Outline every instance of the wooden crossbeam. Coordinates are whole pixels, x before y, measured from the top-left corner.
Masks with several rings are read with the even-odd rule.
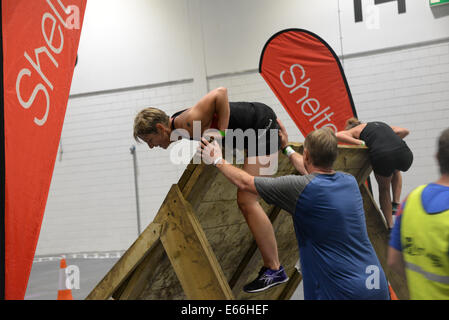
[[[302,280],[302,275],[295,267],[294,270],[289,280],[285,286],[284,289],[280,295],[279,294],[278,300],[290,300]]]
[[[153,248],[139,264],[127,281],[127,282],[123,289],[115,298],[121,300],[133,300],[138,299],[141,294],[146,286],[148,280],[155,274],[156,270],[154,266],[157,262],[161,260],[165,253],[162,243],[158,241]]]
[[[190,205],[184,198],[177,185],[173,185],[168,194],[155,220],[157,222],[164,220],[160,238],[168,257],[183,288],[185,294],[188,299],[205,299],[209,300],[220,299],[234,299],[233,295],[222,270],[212,249]]]

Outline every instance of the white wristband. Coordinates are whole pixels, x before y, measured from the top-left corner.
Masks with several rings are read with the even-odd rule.
[[[290,146],[287,146],[283,151],[286,156],[289,157],[294,153],[295,153],[294,149]]]
[[[215,159],[213,163],[213,164],[215,167],[218,163],[220,161],[224,158],[220,157],[216,159]]]

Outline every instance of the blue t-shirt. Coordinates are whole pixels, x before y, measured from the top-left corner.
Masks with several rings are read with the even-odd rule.
[[[267,203],[275,204],[293,215],[294,225],[299,247],[303,279],[305,299],[389,299],[389,291],[385,275],[367,234],[362,198],[355,178],[348,174],[339,172],[330,175],[324,174],[313,174],[305,176],[290,176],[275,178],[255,177],[256,190]]]
[[[429,214],[437,214],[444,211],[449,210],[449,187],[433,183],[429,183],[424,189],[421,196],[421,200],[424,210]],[[396,221],[393,229],[391,233],[390,241],[389,245],[399,251],[402,251],[401,234],[400,235],[401,224],[402,212],[405,206],[407,199],[402,202],[400,209],[398,211]]]

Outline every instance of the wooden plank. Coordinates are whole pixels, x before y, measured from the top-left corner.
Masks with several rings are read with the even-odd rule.
[[[363,168],[368,160],[368,153],[366,147],[354,146],[338,145],[338,156],[333,166],[335,170],[348,171],[346,170],[355,169],[359,170]]]
[[[199,221],[201,221],[202,228],[205,230],[211,228],[216,228],[221,226],[225,226],[244,223],[246,224],[243,214],[241,214],[236,200],[235,199],[231,200],[227,200],[207,201],[209,202],[202,201],[197,207],[195,213]]]
[[[179,186],[180,190],[183,190],[185,186],[190,179],[190,178],[196,167],[196,165],[192,163],[190,163],[187,167],[178,181],[178,188]]]
[[[290,278],[281,294],[278,296],[278,300],[290,300],[302,280],[302,275],[295,267],[294,269],[289,277],[291,277]]]
[[[369,237],[388,280],[396,294],[400,300],[407,300],[409,296],[405,279],[400,276],[388,267],[387,262],[387,255],[389,234],[385,220],[382,215],[366,185],[362,184],[360,188],[364,204],[364,208],[366,217],[366,224]]]
[[[210,193],[209,191],[203,194],[202,202],[226,201],[232,201],[236,202],[237,188],[236,186],[229,182],[225,176],[221,174],[217,174],[214,180],[210,185]]]
[[[242,258],[249,248],[253,241],[253,237],[246,222],[245,223],[230,225],[226,225],[215,228],[203,229],[210,245],[213,249],[216,257],[224,273],[227,280],[231,279]]]
[[[179,185],[178,187],[182,192],[183,197],[189,202],[195,212],[198,205],[203,199],[205,195],[214,181],[219,172],[214,166],[208,166],[203,164],[199,164],[194,167],[192,174],[191,174],[189,179],[182,188]]]
[[[150,251],[157,242],[160,236],[161,229],[161,225],[156,223],[151,223],[133,244],[125,253],[114,266],[97,285],[87,297],[86,300],[105,300],[111,297],[114,292],[131,273],[143,259],[148,251]]]
[[[161,242],[159,240],[154,247],[147,255],[143,260],[138,266],[131,276],[126,286],[123,291],[119,297],[120,300],[134,300],[138,298],[141,294],[145,287],[148,280],[154,275],[156,268],[153,267],[156,262],[160,260],[165,253]]]
[[[137,298],[140,300],[182,300],[186,299],[183,289],[174,270],[162,244],[161,245],[163,253],[159,256],[155,256],[153,261],[148,266],[154,271],[143,280],[144,288]]]
[[[179,280],[188,299],[205,299],[209,300],[218,299],[234,299],[226,279],[220,266],[197,219],[194,214],[190,205],[184,198],[177,185],[173,185],[160,212],[164,217],[165,223],[160,236],[161,241],[169,258]]]
[[[111,297],[108,299],[113,300],[119,300],[121,295],[126,288],[133,274],[133,272],[131,272],[131,273],[121,284],[113,293]]]
[[[191,192],[192,189],[196,183],[197,179],[199,178],[205,167],[205,165],[193,164],[188,164],[194,166],[190,168],[191,172],[190,174],[186,174],[186,177],[181,177],[182,186],[181,184],[177,187],[182,191],[184,198],[187,198]]]
[[[359,173],[355,176],[359,186],[362,184],[366,182],[369,176],[372,171],[372,169],[371,165],[369,161],[365,161],[365,166],[359,170]]]

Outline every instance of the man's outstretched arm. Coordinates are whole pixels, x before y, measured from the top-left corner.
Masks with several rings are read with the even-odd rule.
[[[207,163],[214,164],[229,181],[238,187],[238,189],[258,195],[255,185],[254,180],[254,176],[252,176],[243,170],[234,166],[226,161],[222,156],[222,152],[219,146],[216,142],[209,143],[206,139],[202,138],[201,145],[202,159]]]
[[[273,204],[293,214],[295,210],[297,200],[300,193],[310,181],[310,176],[303,177],[294,175],[277,177],[255,177],[225,161],[222,157],[222,152],[219,146],[216,142],[210,143],[203,138],[201,142],[200,152],[203,160],[206,164],[214,164],[230,182],[237,186],[240,190],[252,193],[261,197],[269,204]]]
[[[215,165],[227,179],[232,183],[237,186],[240,190],[252,193],[258,195],[255,185],[254,180],[254,176],[252,176],[243,170],[234,166],[222,159]]]

